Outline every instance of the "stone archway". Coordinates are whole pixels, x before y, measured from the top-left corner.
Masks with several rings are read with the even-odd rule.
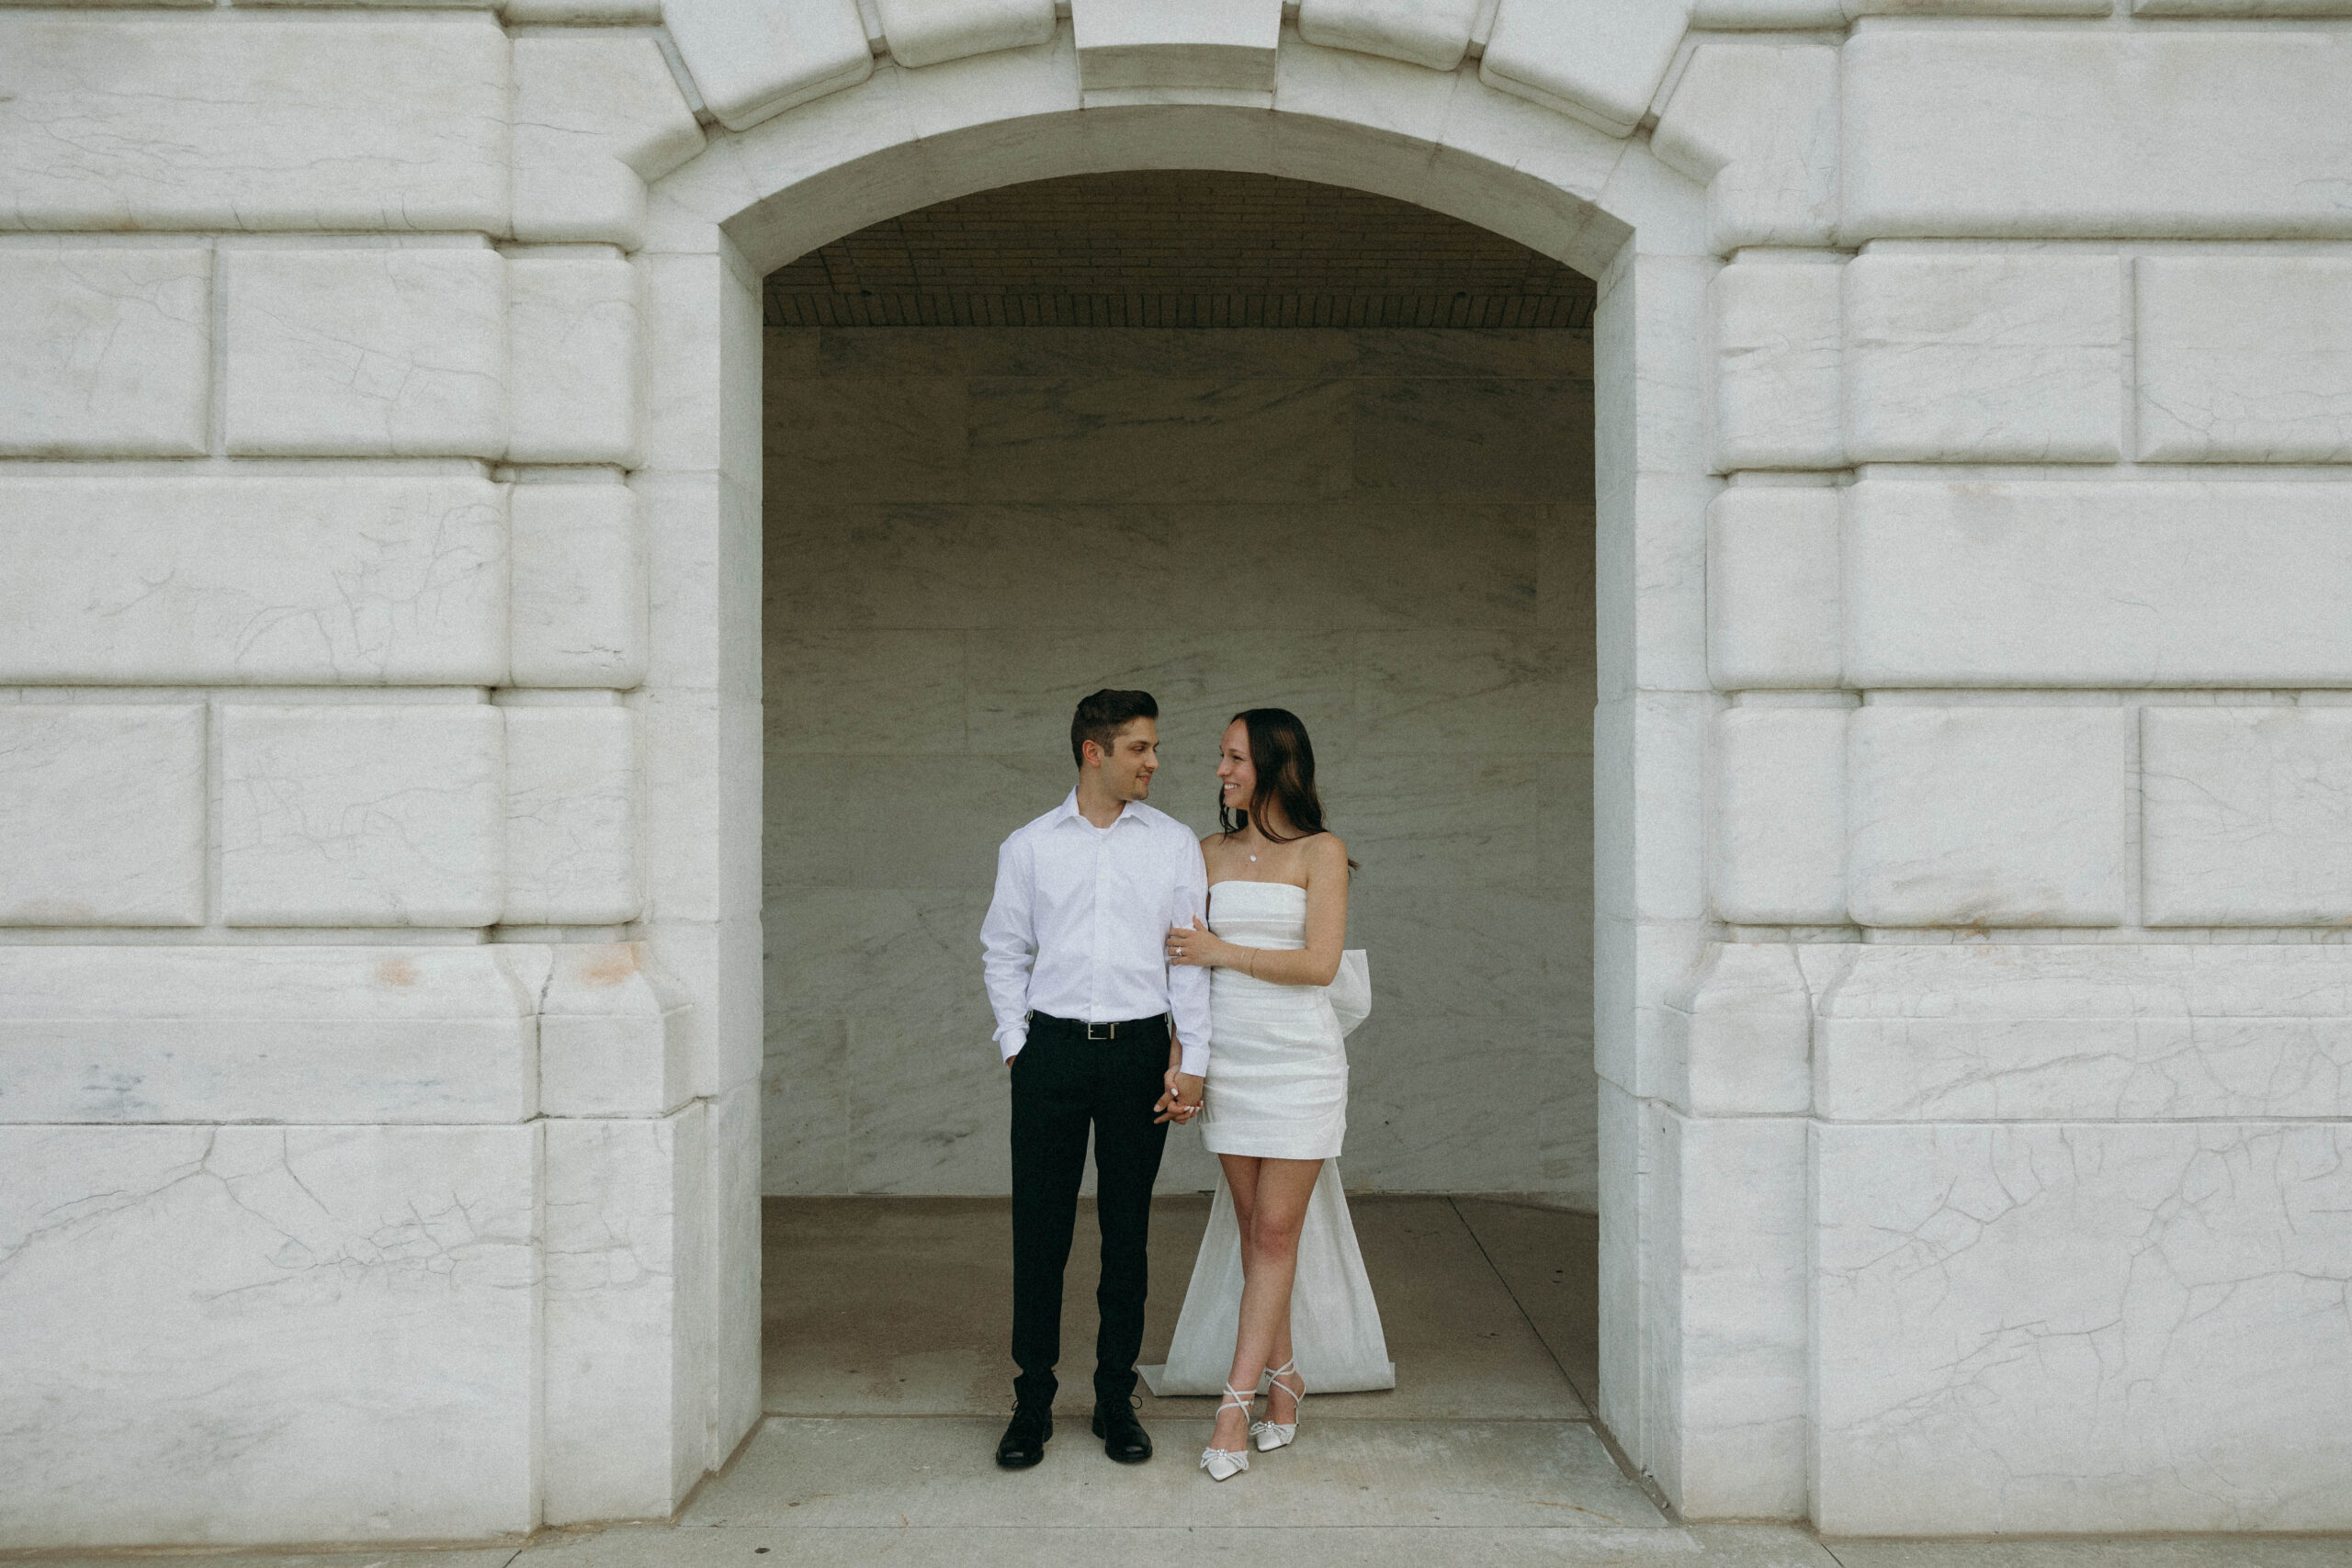
[[[694,533],[650,514],[657,644],[664,617],[705,618],[716,663],[748,670],[758,638],[753,602],[729,591],[757,548],[760,278],[821,243],[901,211],[1011,182],[1155,166],[1224,169],[1345,185],[1430,207],[1521,241],[1601,281],[1596,324],[1601,698],[1596,721],[1597,1063],[1601,1081],[1601,1417],[1641,1464],[1702,1513],[1794,1517],[1804,1512],[1803,1405],[1801,1299],[1792,1343],[1759,1342],[1752,1363],[1682,1367],[1673,1284],[1645,1272],[1660,1238],[1641,1150],[1658,1141],[1641,1107],[1667,1072],[1666,1002],[1705,943],[1700,742],[1717,701],[1708,691],[1702,576],[1709,479],[1702,404],[1706,289],[1714,271],[1702,186],[1633,143],[1484,85],[1466,71],[1446,73],[1284,40],[1272,112],[1179,85],[1114,103],[1090,98],[1070,33],[1048,42],[913,70],[884,63],[865,82],[729,134],[650,187],[647,252],[655,354],[646,494],[706,486],[728,497]],[[1709,1377],[1781,1389],[1760,1458],[1756,1400],[1725,1416],[1724,1462],[1680,1416]],[[747,860],[760,829],[757,787],[739,784],[698,852]],[[719,987],[718,1037],[757,1043],[757,973]],[[737,685],[716,693],[718,727],[757,734],[756,694]],[[674,597],[664,583],[701,587],[700,599]]]

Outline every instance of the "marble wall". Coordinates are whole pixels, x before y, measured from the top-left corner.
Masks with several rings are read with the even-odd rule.
[[[1148,688],[1161,702],[1164,764],[1152,800],[1199,831],[1214,827],[1214,750],[1225,719],[1249,705],[1292,706],[1315,737],[1329,818],[1359,860],[1349,940],[1372,954],[1375,1014],[1353,1037],[1349,1182],[1370,1190],[1539,1191],[1589,1208],[1596,1198],[1590,985],[1590,718],[1594,699],[1591,335],[1586,332],[777,329],[768,334],[766,378],[766,1190],[772,1192],[998,1193],[1007,1189],[1006,1105],[980,975],[978,936],[1001,837],[1057,802],[1073,780],[1066,731],[1075,699],[1100,685]],[[1176,1133],[1161,1179],[1171,1190],[1208,1186],[1215,1169],[1193,1132]]]

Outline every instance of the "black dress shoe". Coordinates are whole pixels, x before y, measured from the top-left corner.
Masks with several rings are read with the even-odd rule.
[[[997,1448],[996,1461],[1001,1467],[1016,1469],[1035,1466],[1042,1461],[1046,1445],[1052,1438],[1053,1425],[1050,1408],[1020,1404],[1016,1409]]]
[[[1124,1399],[1115,1404],[1098,1403],[1093,1411],[1091,1429],[1094,1435],[1104,1439],[1105,1455],[1118,1462],[1131,1464],[1144,1462],[1153,1456],[1152,1441],[1132,1408]]]

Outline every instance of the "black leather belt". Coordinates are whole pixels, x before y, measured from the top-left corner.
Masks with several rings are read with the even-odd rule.
[[[1170,1019],[1164,1014],[1132,1020],[1092,1022],[1066,1019],[1036,1010],[1030,1015],[1030,1034],[1034,1039],[1040,1032],[1081,1036],[1088,1041],[1134,1040],[1163,1043],[1170,1038]]]

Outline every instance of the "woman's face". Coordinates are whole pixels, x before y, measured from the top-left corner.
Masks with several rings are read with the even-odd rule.
[[[1256,778],[1249,750],[1249,738],[1246,725],[1237,718],[1223,733],[1216,775],[1220,782],[1220,802],[1224,807],[1246,811],[1256,795]]]

